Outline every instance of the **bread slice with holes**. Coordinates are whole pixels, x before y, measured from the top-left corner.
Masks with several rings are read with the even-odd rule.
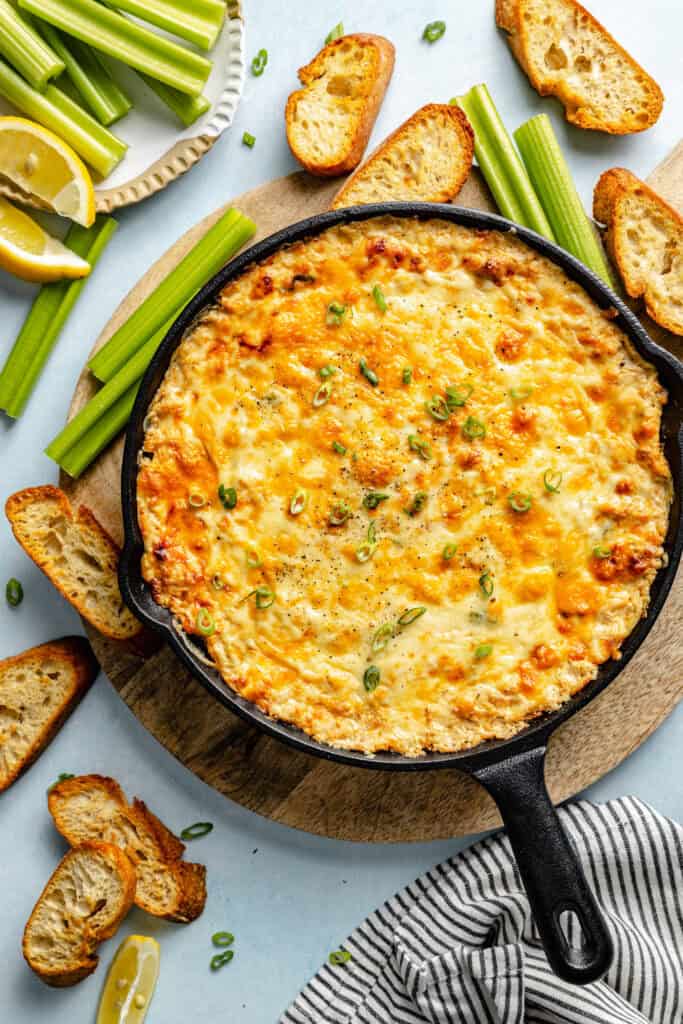
[[[115,845],[93,842],[87,842],[70,850],[59,863],[41,894],[25,927],[22,946],[24,957],[35,974],[46,984],[57,988],[74,985],[93,972],[98,965],[97,946],[115,933],[133,903],[136,883],[135,869],[124,853]]]
[[[646,130],[658,120],[663,104],[663,95],[658,85],[594,17],[575,0],[496,0],[496,24],[507,33],[512,52],[539,94],[555,96],[564,106],[567,120],[580,127],[615,134],[626,134]]]
[[[309,64],[299,70],[298,75],[303,87],[289,96],[285,111],[287,139],[294,156],[311,174],[322,176],[338,176],[353,170],[361,161],[393,71],[394,61],[394,46],[387,38],[370,34],[350,34],[335,40],[325,46]]]
[[[89,644],[82,637],[66,637],[27,650],[17,655],[0,661],[0,792],[6,789],[41,753],[79,702],[96,677],[98,666]]]
[[[26,552],[63,595],[87,621],[106,637],[117,640],[130,640],[141,633],[142,628],[123,602],[117,578],[119,549],[88,508],[82,505],[74,512],[66,495],[53,485],[25,489],[11,495],[6,504],[6,513],[16,538]]]
[[[621,276],[627,293],[634,298],[643,298],[647,313],[661,326],[678,335],[683,335],[683,217],[642,181],[624,168],[613,168],[602,174],[594,189],[593,212],[595,219],[606,226],[605,240],[608,251]]]
[[[122,789],[114,779],[97,775],[87,775],[59,781],[48,793],[48,807],[58,830],[72,845],[92,840],[115,844],[123,850],[137,869],[136,904],[153,915],[181,922],[191,922],[203,912],[206,898],[205,866],[181,861],[185,846],[138,798],[129,804]]]
[[[471,170],[474,145],[474,133],[464,112],[458,106],[446,104],[428,104],[419,110],[382,142],[363,165],[346,181],[332,202],[332,209],[391,200],[412,200],[430,202],[445,202],[455,198]]]

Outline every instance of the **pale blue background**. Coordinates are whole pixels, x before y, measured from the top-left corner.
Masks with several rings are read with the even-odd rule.
[[[149,1024],[213,1024],[219,1020],[272,1023],[325,957],[376,904],[432,864],[464,846],[464,841],[376,847],[324,840],[265,821],[218,796],[173,760],[140,726],[102,676],[82,705],[30,772],[0,798],[0,1021],[16,1024],[83,1024],[92,1021],[107,965],[118,942],[128,932],[152,933],[162,940],[162,969]],[[317,50],[328,30],[342,18],[348,31],[373,31],[389,35],[397,46],[396,71],[372,138],[378,140],[426,101],[442,101],[480,81],[486,81],[509,127],[542,110],[550,112],[586,203],[599,172],[609,166],[624,165],[645,176],[681,137],[683,8],[677,0],[591,0],[590,7],[659,80],[668,99],[659,123],[644,135],[621,139],[568,129],[552,101],[541,101],[526,83],[493,23],[493,0],[318,0],[314,3],[246,0],[248,56],[265,46],[271,58],[262,78],[248,77],[235,125],[200,166],[160,195],[120,215],[121,227],[82,297],[23,419],[11,427],[0,415],[0,499],[23,486],[57,480],[56,469],[41,452],[63,421],[75,380],[96,335],[127,291],[181,233],[232,195],[294,169],[283,131],[283,104],[296,82],[295,70]],[[102,965],[96,974],[72,990],[52,991],[35,980],[20,958],[21,929],[40,890],[64,848],[52,826],[45,807],[45,788],[62,771],[115,775],[130,794],[139,793],[169,826],[178,830],[197,819],[215,822],[213,834],[192,846],[190,854],[208,864],[208,903],[203,917],[188,927],[159,922],[137,911],[130,915],[117,938],[101,948]],[[14,575],[23,581],[26,597],[18,611],[8,608],[0,596],[0,657],[81,628],[79,620],[20,551],[2,518],[0,525],[0,583]],[[683,744],[683,709],[679,708],[648,742],[621,767],[588,791],[598,801],[632,792],[678,820],[683,817],[680,749]],[[27,309],[31,289],[0,275],[0,360],[4,358]],[[235,932],[236,958],[216,976],[209,972],[210,935],[219,928]],[[419,40],[425,23],[438,17],[448,21],[446,37],[431,47]],[[244,129],[257,136],[253,151],[239,143]]]

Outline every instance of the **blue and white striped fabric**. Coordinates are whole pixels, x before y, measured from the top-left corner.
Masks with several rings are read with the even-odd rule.
[[[598,805],[578,801],[559,810],[564,826],[573,840],[588,879],[603,908],[615,948],[614,963],[604,980],[582,988],[558,980],[547,964],[507,838],[502,833],[478,843],[460,855],[432,869],[369,916],[343,945],[353,958],[342,966],[324,965],[281,1018],[281,1024],[521,1024],[683,1024],[683,829],[632,797]]]

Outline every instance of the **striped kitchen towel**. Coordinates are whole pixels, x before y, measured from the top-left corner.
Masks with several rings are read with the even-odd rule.
[[[589,882],[602,905],[614,943],[615,958],[605,980],[581,988],[561,981],[548,966],[507,838],[500,832],[426,873],[368,917],[343,945],[352,958],[341,966],[324,965],[281,1018],[281,1024],[448,1024],[590,1024],[683,1024],[683,829],[635,798],[623,798],[601,805],[578,801],[559,810],[564,826],[574,842]]]

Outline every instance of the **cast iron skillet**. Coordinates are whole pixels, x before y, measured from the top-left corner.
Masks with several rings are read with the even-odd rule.
[[[614,952],[602,915],[550,800],[544,782],[545,748],[553,731],[602,692],[633,656],[658,616],[673,581],[683,542],[681,495],[683,432],[683,369],[672,356],[653,343],[628,308],[591,272],[555,244],[498,216],[448,205],[413,203],[388,203],[340,210],[315,216],[282,230],[236,257],[197,295],[170,330],[143,379],[128,428],[122,472],[122,492],[125,544],[120,564],[120,585],[125,601],[140,620],[163,633],[178,657],[215,698],[260,730],[309,754],[354,766],[397,771],[456,768],[476,778],[497,802],[513,848],[545,951],[553,970],[566,981],[584,985],[599,978],[608,970]],[[185,637],[174,626],[169,611],[156,604],[141,575],[142,540],[137,518],[136,487],[138,461],[147,409],[165,374],[173,352],[199,313],[215,301],[222,288],[253,263],[268,257],[287,244],[314,236],[330,226],[372,218],[389,213],[396,217],[439,218],[474,229],[513,231],[528,245],[557,264],[603,308],[613,307],[619,312],[616,322],[626,333],[641,356],[654,365],[670,397],[663,414],[662,437],[675,488],[666,546],[669,563],[658,572],[652,587],[648,612],[622,646],[622,659],[603,664],[597,677],[558,710],[540,717],[511,739],[485,742],[472,749],[452,754],[430,753],[413,758],[387,752],[370,756],[359,752],[338,750],[316,741],[290,724],[274,720],[225,685],[218,673],[198,657]],[[581,944],[568,944],[565,911],[580,923]]]

